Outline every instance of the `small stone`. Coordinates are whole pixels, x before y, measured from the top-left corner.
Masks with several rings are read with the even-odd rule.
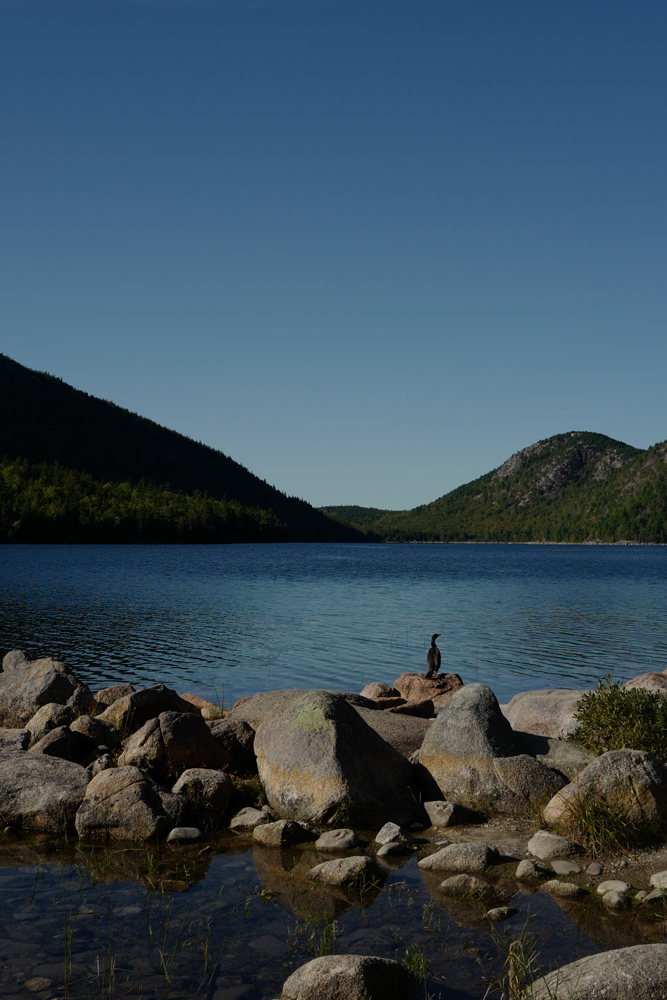
[[[419,867],[424,869],[460,871],[469,872],[482,872],[498,860],[498,852],[487,844],[475,842],[467,843],[453,843],[439,851],[422,859],[418,863]]]
[[[597,862],[592,862],[586,869],[586,874],[593,877],[598,876],[604,871],[603,866]]]
[[[645,890],[641,890],[636,894],[635,899],[638,902],[640,902],[646,898],[648,894]]]
[[[377,852],[377,857],[386,857],[403,856],[409,852],[409,849],[405,843],[397,842],[390,842],[383,845]]]
[[[242,832],[251,832],[257,825],[270,823],[272,818],[270,813],[250,807],[245,807],[238,812],[232,819],[229,826],[230,830]]]
[[[494,896],[498,894],[496,889],[487,882],[481,879],[463,873],[451,877],[443,881],[438,888],[441,893],[450,896],[476,897],[489,896]]]
[[[617,910],[624,910],[630,908],[631,902],[628,896],[623,892],[615,890],[611,890],[603,895],[603,903],[607,908]]]
[[[405,843],[411,841],[412,838],[408,831],[404,830],[395,823],[387,822],[375,836],[375,842],[382,845],[390,843],[400,842]]]
[[[645,895],[643,899],[643,903],[652,903],[660,901],[664,901],[665,897],[664,892],[659,889],[654,889],[653,891]]]
[[[631,888],[629,884],[623,881],[615,880],[606,880],[597,885],[597,893],[603,896],[610,891],[625,892]]]
[[[550,869],[545,865],[538,861],[528,859],[520,862],[515,873],[515,877],[519,879],[528,879],[542,877],[551,873]]]
[[[358,837],[354,831],[342,828],[336,830],[324,832],[315,843],[315,849],[322,851],[346,851],[354,848],[359,845]]]
[[[577,874],[581,874],[581,868],[575,863],[560,859],[552,861],[552,868],[555,873],[560,875]]]
[[[312,839],[312,836],[306,828],[296,821],[290,820],[278,820],[280,821],[258,824],[253,831],[253,840],[265,846],[288,847],[296,845]]]
[[[509,906],[502,906],[500,907],[492,908],[485,913],[485,918],[491,922],[496,923],[504,921],[519,912],[516,907]]]
[[[24,987],[32,992],[39,992],[50,988],[52,982],[48,979],[43,977],[38,976],[24,982]]]
[[[667,889],[667,871],[662,871],[652,875],[650,879],[650,885],[655,888],[660,889]]]
[[[628,861],[624,859],[623,861],[622,859],[618,866],[619,868],[623,868],[628,866]]]
[[[424,803],[424,807],[431,821],[431,825],[435,827],[446,827],[465,824],[479,824],[484,819],[482,815],[454,802],[440,801],[428,801]]]
[[[203,836],[202,831],[196,827],[175,827],[168,835],[166,839],[168,843],[195,843],[201,840]]]
[[[435,846],[446,846],[452,843],[451,839],[446,838],[442,838],[436,841],[435,842]]]
[[[553,895],[561,897],[576,897],[583,894],[583,889],[573,883],[563,882],[556,880],[553,880],[543,883],[542,888],[546,891]]]
[[[569,856],[575,854],[580,853],[581,849],[577,844],[562,837],[544,830],[540,830],[532,837],[527,846],[529,852],[542,860],[550,860],[556,858]]]

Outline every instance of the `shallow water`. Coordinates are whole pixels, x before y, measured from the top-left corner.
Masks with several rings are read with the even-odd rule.
[[[609,671],[623,680],[646,670],[667,668],[667,547],[530,545],[329,545],[287,544],[209,546],[0,546],[0,646],[59,656],[94,686],[128,679],[142,685],[160,681],[230,704],[241,696],[278,687],[320,687],[358,690],[373,679],[392,683],[401,672],[425,670],[425,655],[432,632],[441,632],[442,668],[491,685],[501,701],[531,686],[589,686]]]

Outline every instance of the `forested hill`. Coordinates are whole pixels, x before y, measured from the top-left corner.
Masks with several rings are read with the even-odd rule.
[[[357,541],[365,538],[357,529],[333,520],[301,499],[284,495],[223,453],[104,400],[75,389],[58,378],[25,367],[0,354],[0,456],[10,461],[20,459],[32,466],[45,463],[52,468],[48,475],[62,484],[61,468],[86,474],[98,484],[140,484],[168,487],[167,493],[191,496],[196,493],[240,507],[275,515],[264,519],[265,530],[280,522],[283,537],[293,541]],[[29,478],[31,495],[37,503],[33,472],[24,470],[20,477],[24,493]],[[77,490],[84,496],[86,479],[77,481]],[[167,494],[163,491],[160,502],[164,508]],[[18,482],[13,472],[10,481]]]
[[[422,540],[457,541],[610,541],[667,542],[667,441],[643,451],[597,433],[571,432],[542,440],[516,453],[499,468],[429,503],[409,511],[388,512],[376,517],[349,517],[350,522],[373,537],[398,541]],[[330,516],[337,517],[347,508],[327,507]]]

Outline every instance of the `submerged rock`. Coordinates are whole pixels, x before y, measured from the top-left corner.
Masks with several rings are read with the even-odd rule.
[[[91,780],[82,803],[76,815],[76,829],[83,840],[113,840],[146,841],[164,838],[178,822],[183,803],[179,796],[166,792],[158,787],[149,777],[136,767],[124,766],[103,771]]]
[[[86,769],[77,764],[44,755],[23,752],[17,753],[0,751],[0,826],[4,826],[62,833],[74,830],[76,813],[83,800],[90,777]]]
[[[646,944],[598,953],[564,966],[533,983],[532,989],[535,1000],[611,1000],[661,1000],[667,996],[667,943]]]
[[[393,960],[368,956],[346,955],[331,955],[314,959],[295,971],[283,985],[282,1000],[409,1000],[412,994],[412,984],[405,968]]]

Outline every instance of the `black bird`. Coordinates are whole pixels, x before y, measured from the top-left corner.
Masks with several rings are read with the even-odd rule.
[[[431,646],[428,651],[426,659],[428,670],[427,677],[430,678],[439,671],[441,664],[441,654],[436,644],[436,640],[440,634],[434,634],[431,639]]]

